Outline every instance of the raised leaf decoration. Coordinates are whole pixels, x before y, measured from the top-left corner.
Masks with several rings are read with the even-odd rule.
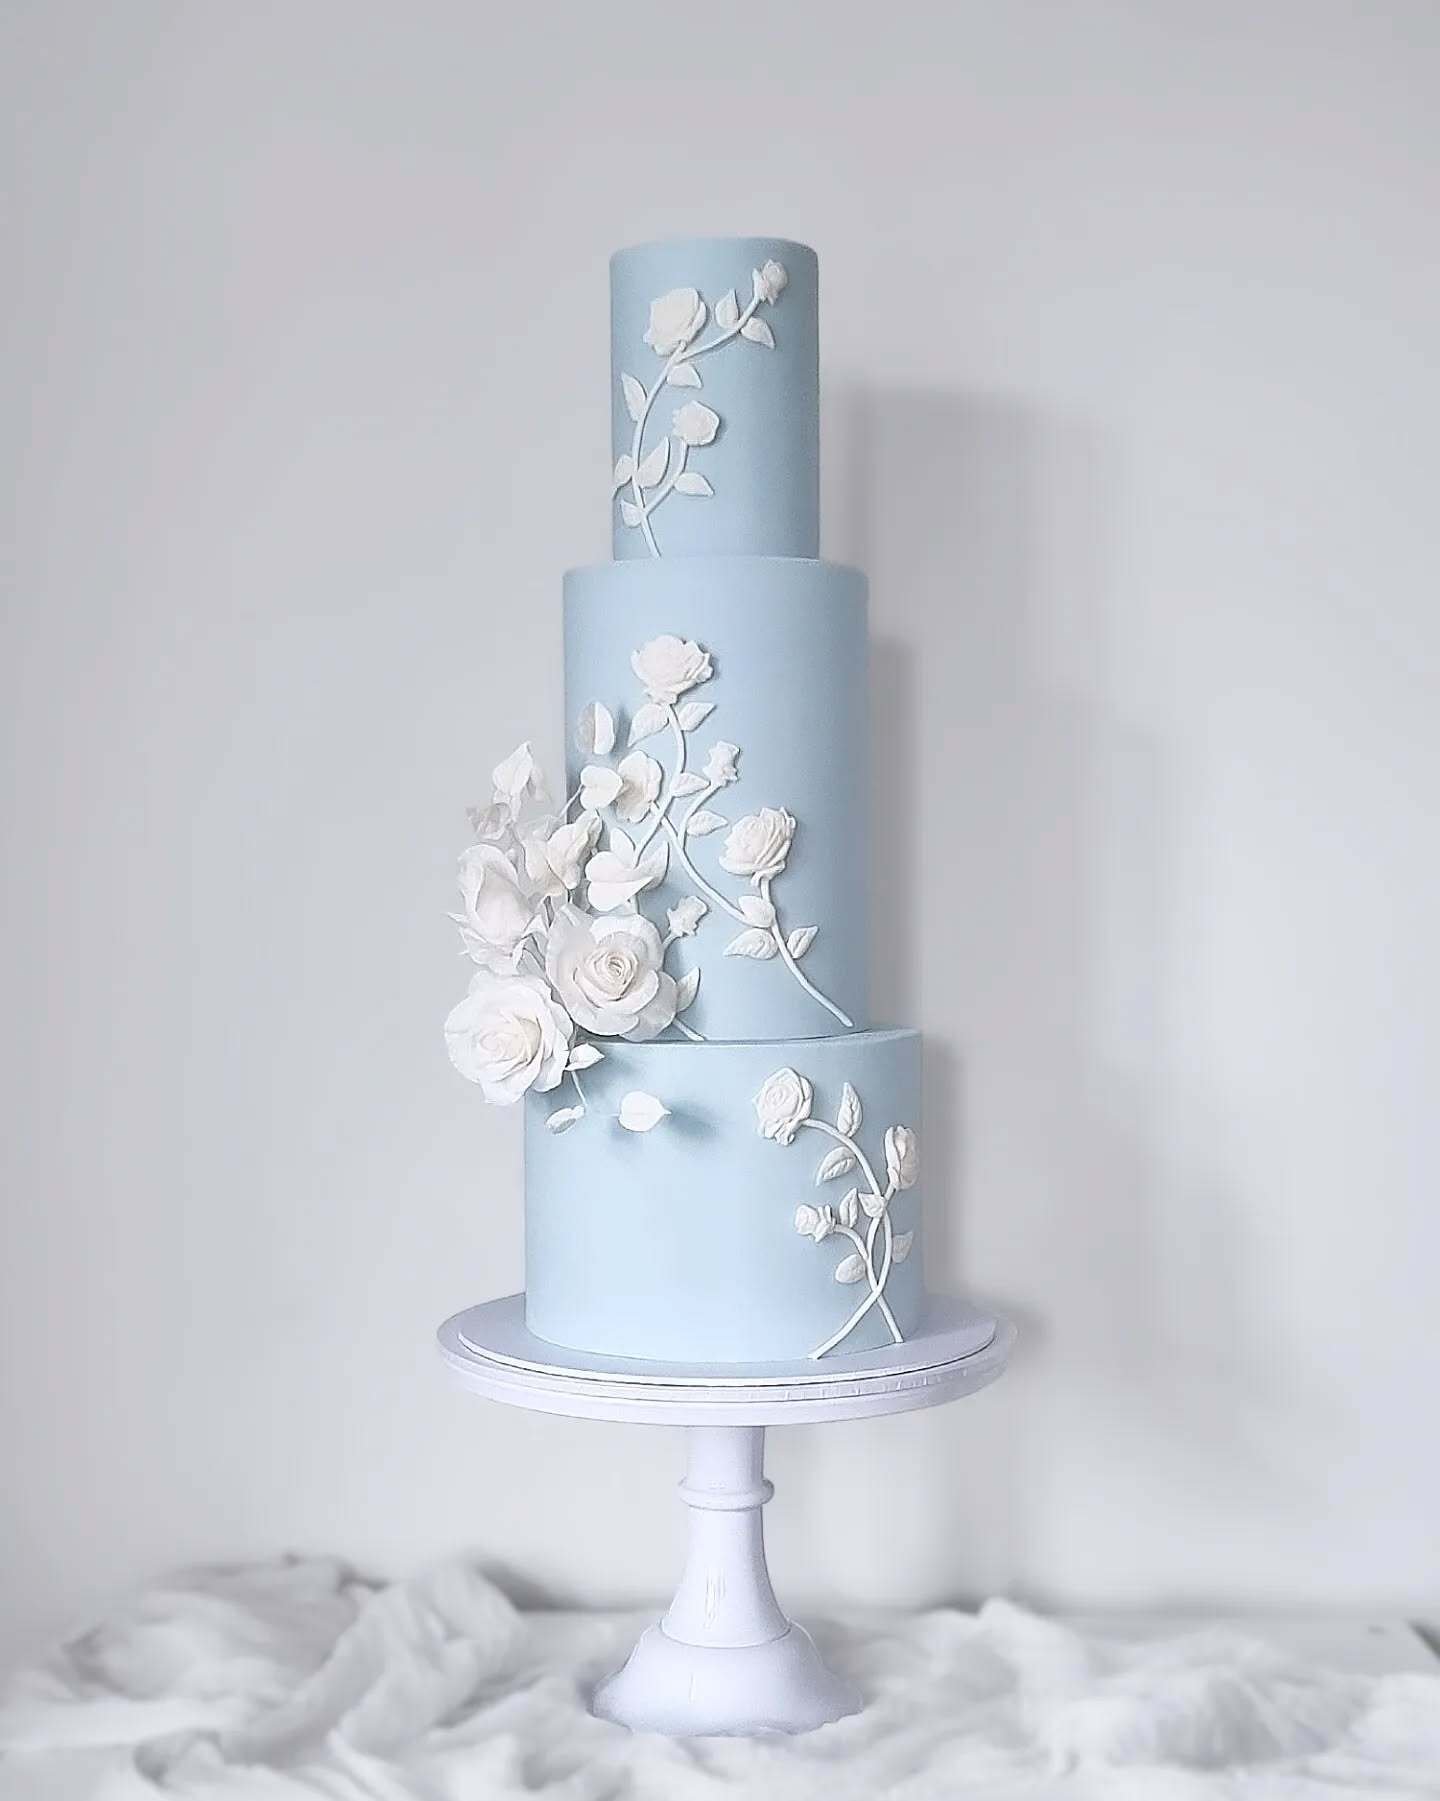
[[[642,516],[640,510],[633,501],[621,499],[621,515],[626,525],[634,527],[639,526]]]
[[[700,980],[700,971],[698,967],[687,971],[677,979],[677,1012],[683,1012],[688,1009],[695,999]]]
[[[713,497],[714,490],[709,481],[701,474],[691,471],[686,471],[677,477],[673,485],[676,492],[696,497]]]
[[[835,1269],[834,1276],[837,1282],[843,1284],[852,1284],[863,1280],[866,1274],[865,1261],[858,1252],[852,1252],[842,1259]]]
[[[646,401],[645,389],[634,376],[622,372],[621,381],[626,407],[631,420],[638,423],[644,414]]]
[[[596,1045],[582,1042],[574,1045],[566,1064],[567,1070],[581,1071],[592,1067],[604,1058],[604,1054]]]
[[[580,1106],[571,1106],[556,1110],[547,1116],[545,1123],[550,1132],[557,1134],[562,1133],[584,1116],[585,1109]]]
[[[771,349],[775,347],[774,337],[767,323],[757,317],[752,317],[741,327],[741,335],[749,341]]]
[[[635,469],[634,459],[628,452],[617,458],[612,475],[612,494],[631,480]]]
[[[837,1211],[840,1222],[846,1228],[853,1229],[857,1222],[859,1210],[857,1190],[852,1188],[843,1198]]]
[[[703,809],[690,815],[685,825],[686,836],[696,837],[706,836],[725,827],[728,822],[724,817],[712,811]]]
[[[582,711],[577,724],[576,739],[577,746],[584,755],[609,755],[615,743],[615,721],[610,711],[602,702],[590,702]]]
[[[668,438],[663,438],[638,466],[638,481],[642,488],[650,488],[659,484],[664,476],[669,461],[670,442]]]
[[[633,746],[647,738],[665,729],[668,723],[668,716],[663,706],[653,702],[648,702],[641,705],[633,715],[627,741],[629,746]]]
[[[688,732],[699,726],[714,709],[715,702],[689,701],[682,704],[678,709],[678,717],[682,730]]]
[[[794,928],[787,936],[787,948],[792,958],[798,960],[804,956],[818,932],[818,927],[813,924]]]
[[[836,1128],[847,1137],[854,1138],[859,1131],[862,1123],[862,1107],[858,1094],[848,1081],[843,1084],[841,1099],[837,1114]]]
[[[657,840],[656,844],[637,863],[636,868],[646,874],[646,887],[654,887],[664,880],[668,869],[669,857],[668,844],[663,840]]]
[[[672,787],[672,793],[679,798],[706,790],[710,785],[702,775],[694,771],[684,771],[675,778]]]
[[[680,362],[671,367],[667,373],[666,380],[669,385],[679,388],[699,389],[703,385],[699,371],[689,362]]]
[[[633,840],[620,826],[612,824],[607,828],[606,841],[608,849],[632,860],[636,854]]]
[[[846,1147],[837,1145],[831,1148],[821,1160],[816,1170],[815,1183],[819,1185],[847,1174],[855,1168],[855,1159]]]
[[[735,291],[731,287],[716,303],[714,309],[714,321],[717,326],[727,330],[735,326],[739,317],[739,309]]]
[[[768,960],[776,955],[776,945],[770,933],[756,928],[749,928],[739,934],[726,945],[723,955],[744,957],[756,960]]]
[[[618,1116],[620,1125],[627,1130],[638,1133],[648,1132],[668,1116],[669,1110],[654,1096],[643,1091],[630,1091],[621,1100]]]
[[[884,1197],[868,1190],[859,1196],[860,1205],[867,1217],[872,1219],[881,1217],[886,1210],[886,1203]]]
[[[892,1263],[897,1264],[905,1261],[911,1250],[914,1238],[914,1231],[897,1234],[894,1239],[892,1250]]]
[[[775,917],[775,910],[772,903],[759,894],[747,893],[737,897],[736,904],[738,910],[749,924],[766,929],[773,924]]]

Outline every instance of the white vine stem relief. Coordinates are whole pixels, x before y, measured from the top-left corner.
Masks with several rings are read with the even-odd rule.
[[[620,373],[624,404],[633,427],[629,451],[618,457],[612,475],[612,494],[618,496],[623,524],[641,531],[651,556],[661,555],[653,524],[654,513],[673,494],[703,499],[715,493],[706,476],[688,468],[690,452],[711,445],[721,428],[721,416],[712,408],[693,398],[675,409],[669,434],[647,446],[647,434],[658,397],[665,387],[699,390],[704,388],[697,361],[737,339],[772,350],[776,342],[768,323],[757,315],[761,305],[775,305],[789,281],[785,267],[772,260],[752,272],[752,296],[742,310],[733,287],[714,304],[714,334],[706,339],[702,335],[713,314],[697,288],[678,287],[652,301],[645,341],[663,361],[659,372],[649,387],[633,374]]]
[[[755,1101],[761,1135],[789,1146],[800,1130],[813,1130],[833,1142],[814,1172],[817,1186],[859,1170],[865,1187],[853,1186],[838,1204],[800,1205],[794,1214],[794,1230],[820,1244],[832,1235],[854,1246],[835,1267],[835,1280],[842,1285],[865,1282],[867,1293],[837,1329],[809,1354],[817,1360],[843,1343],[872,1309],[878,1309],[895,1344],[904,1340],[884,1293],[893,1268],[908,1258],[914,1242],[914,1230],[895,1233],[889,1213],[896,1194],[913,1186],[918,1176],[918,1146],[914,1130],[904,1125],[890,1126],[884,1137],[886,1180],[883,1187],[858,1138],[863,1115],[859,1094],[845,1082],[835,1124],[813,1118],[813,1085],[788,1067],[767,1078]]]

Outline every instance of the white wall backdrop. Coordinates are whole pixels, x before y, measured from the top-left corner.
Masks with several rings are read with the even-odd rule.
[[[445,1064],[438,1026],[462,979],[443,917],[464,814],[497,754],[526,733],[559,748],[559,573],[607,555],[607,253],[661,232],[777,230],[813,241],[823,260],[827,551],[872,573],[879,731],[878,964],[888,1012],[926,1028],[934,1274],[1004,1304],[1026,1331],[1012,1375],[955,1410],[773,1437],[772,1553],[786,1597],[921,1601],[1009,1591],[1048,1605],[1305,1604],[1438,1609],[1440,790],[1439,14],[1433,4],[1040,4],[483,7],[463,2],[6,6],[0,64],[7,117],[3,466],[11,575],[4,656],[6,956],[0,1655],[16,1656],[176,1561],[330,1548],[384,1569],[471,1547],[533,1594],[595,1602],[660,1595],[680,1545],[668,1435],[513,1414],[452,1392],[430,1351],[438,1319],[521,1280],[519,1121],[485,1109]]]

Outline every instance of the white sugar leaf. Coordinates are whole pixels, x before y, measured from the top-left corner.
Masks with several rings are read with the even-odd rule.
[[[803,957],[813,941],[818,931],[818,926],[808,925],[795,928],[787,935],[787,948],[791,956],[797,960]]]
[[[607,849],[623,856],[632,861],[635,854],[635,847],[633,841],[626,832],[616,825],[610,825],[607,831]]]
[[[615,743],[615,721],[609,709],[598,701],[589,703],[582,711],[577,725],[576,738],[577,747],[585,755],[608,755]]]
[[[547,1116],[545,1124],[552,1133],[558,1134],[566,1130],[584,1116],[585,1109],[580,1106],[572,1106],[556,1110]]]
[[[866,1216],[873,1219],[881,1217],[886,1209],[886,1203],[883,1197],[868,1190],[859,1196],[859,1203]]]
[[[639,422],[645,411],[645,389],[639,381],[631,375],[622,372],[621,381],[626,407],[632,421]]]
[[[710,810],[701,809],[691,815],[685,825],[686,836],[700,837],[708,835],[725,827],[728,822],[724,817]]]
[[[715,702],[690,701],[682,704],[678,709],[678,716],[682,729],[688,732],[699,726],[714,709]]]
[[[852,1188],[843,1198],[838,1209],[838,1217],[842,1226],[853,1229],[858,1221],[858,1191]]]
[[[858,1252],[852,1252],[840,1261],[835,1270],[834,1277],[837,1282],[843,1284],[851,1284],[864,1280],[866,1272],[864,1260]]]
[[[858,1095],[849,1081],[843,1083],[841,1099],[837,1114],[837,1129],[847,1137],[854,1137],[859,1131],[862,1121],[862,1106]]]
[[[575,1045],[566,1063],[567,1070],[579,1071],[592,1067],[604,1058],[604,1053],[595,1045],[583,1042]]]
[[[640,509],[633,501],[622,499],[620,504],[622,518],[625,524],[632,527],[638,527],[642,517]]]
[[[665,729],[668,723],[668,718],[664,707],[656,703],[648,702],[641,705],[633,715],[628,736],[628,745],[633,746],[645,739]]]
[[[911,1231],[898,1234],[894,1238],[892,1250],[892,1263],[897,1264],[904,1262],[910,1253],[915,1234]]]
[[[669,1115],[669,1110],[653,1095],[639,1090],[628,1092],[621,1100],[618,1116],[620,1125],[628,1131],[640,1133],[649,1131]]]
[[[685,771],[676,777],[672,787],[673,794],[678,797],[700,792],[707,789],[710,785],[702,775],[694,771]]]
[[[673,366],[668,372],[666,378],[668,384],[675,387],[697,389],[702,387],[702,380],[699,372],[691,362],[681,362]]]
[[[695,999],[700,980],[700,971],[698,967],[686,972],[677,979],[677,1012],[683,1012],[688,1009]]]
[[[669,851],[667,843],[661,839],[636,865],[637,870],[644,873],[646,877],[646,887],[654,887],[664,880],[668,869]]]
[[[735,291],[732,287],[716,302],[714,310],[714,319],[717,326],[727,330],[734,327],[740,315]]]
[[[855,1168],[855,1158],[845,1147],[837,1145],[830,1149],[817,1166],[814,1182],[819,1185],[847,1174]]]
[[[620,456],[615,463],[612,475],[612,494],[632,479],[635,467],[633,458],[630,454],[626,453]]]
[[[776,944],[768,932],[755,928],[750,928],[737,935],[725,948],[723,955],[744,957],[756,960],[768,960],[776,955]]]
[[[642,488],[650,488],[658,485],[663,478],[669,461],[670,442],[668,438],[663,438],[641,462],[638,469],[638,481]]]
[[[745,339],[771,349],[775,348],[775,340],[767,323],[759,318],[753,316],[741,327],[741,334]]]
[[[713,487],[703,475],[688,470],[675,479],[673,486],[676,492],[696,497],[713,497]]]
[[[738,909],[748,923],[758,927],[767,928],[774,923],[775,911],[773,904],[759,894],[748,893],[738,896],[736,903]]]

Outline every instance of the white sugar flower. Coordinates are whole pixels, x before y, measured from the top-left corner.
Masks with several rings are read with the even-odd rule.
[[[499,975],[482,969],[473,976],[467,996],[452,1010],[445,1023],[446,1044],[452,1062],[461,1075],[480,1085],[487,1101],[503,1105],[514,1104],[530,1087],[545,1092],[557,1087],[564,1073],[572,1032],[570,1020],[540,979],[521,975]]]
[[[738,779],[736,760],[740,753],[739,746],[720,739],[711,746],[704,768],[705,779],[713,785],[731,784]]]
[[[623,785],[621,776],[614,770],[603,765],[587,764],[581,769],[579,801],[582,808],[591,811],[597,811],[611,805],[620,792]]]
[[[691,341],[703,327],[706,316],[705,304],[694,287],[683,287],[672,290],[652,301],[650,308],[649,323],[642,340],[660,356],[666,357]]]
[[[730,829],[718,863],[730,874],[753,877],[756,882],[778,875],[784,868],[796,827],[796,821],[786,810],[765,807],[755,814],[745,816]]]
[[[526,741],[521,744],[493,770],[494,801],[497,805],[508,806],[513,814],[519,814],[528,799],[544,802],[547,793],[545,779],[532,754],[530,743]]]
[[[918,1180],[918,1139],[912,1128],[903,1125],[890,1127],[885,1134],[884,1151],[888,1178],[900,1189],[909,1189]]]
[[[783,265],[772,259],[766,261],[762,269],[753,272],[753,292],[758,301],[773,303],[788,284],[788,275]]]
[[[558,898],[578,886],[589,858],[599,838],[600,820],[594,812],[586,811],[574,823],[561,825],[548,833],[543,830],[526,839],[525,850],[526,871],[537,897]]]
[[[607,848],[591,857],[585,871],[590,905],[598,912],[609,912],[630,902],[642,891],[663,879],[666,869],[666,853],[663,844],[642,858],[638,856],[634,844],[622,833],[614,832]]]
[[[687,937],[693,935],[708,910],[706,902],[695,896],[687,896],[667,911],[667,922],[670,933],[676,937]]]
[[[663,772],[660,764],[645,753],[637,750],[624,757],[616,767],[620,785],[612,803],[617,815],[628,823],[635,823],[644,819],[659,796]]]
[[[699,402],[693,400],[675,410],[673,417],[673,435],[688,445],[698,447],[709,445],[714,440],[720,425],[720,417],[715,411]]]
[[[681,694],[710,679],[713,672],[709,654],[694,641],[667,634],[650,641],[631,654],[631,667],[653,701],[663,704],[673,704]]]
[[[788,1066],[776,1072],[766,1079],[755,1100],[760,1135],[784,1145],[792,1143],[799,1126],[809,1117],[813,1099],[812,1084]]]
[[[590,702],[580,714],[576,730],[576,744],[584,755],[608,755],[615,743],[615,724],[613,715],[602,702]]]
[[[512,966],[515,953],[535,923],[535,906],[508,857],[494,844],[479,844],[467,848],[461,855],[459,877],[462,913],[450,915],[460,927],[462,943],[468,955],[486,967],[498,969]]]
[[[513,825],[513,812],[507,804],[493,803],[484,807],[472,807],[467,810],[467,817],[477,842],[499,845],[505,843],[510,837]]]
[[[559,909],[547,937],[546,971],[559,1000],[579,1027],[598,1036],[622,1036],[638,1041],[654,1038],[673,1021],[678,1005],[677,983],[662,968],[664,951],[656,926],[636,913],[593,919],[571,905]]]

